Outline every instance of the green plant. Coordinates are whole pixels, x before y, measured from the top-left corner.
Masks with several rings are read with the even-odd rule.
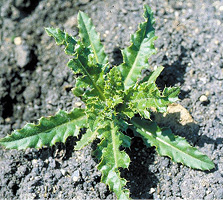
[[[107,56],[97,34],[90,18],[84,13],[80,11],[78,17],[79,40],[58,29],[52,28],[46,28],[47,34],[55,38],[57,45],[65,45],[65,53],[72,57],[68,63],[68,67],[77,75],[75,87],[72,90],[73,94],[81,99],[85,104],[85,109],[75,108],[69,113],[61,110],[53,116],[46,118],[42,117],[37,125],[29,123],[19,130],[15,130],[12,134],[0,140],[0,144],[6,147],[21,150],[29,147],[34,148],[40,148],[44,146],[51,146],[58,142],[65,142],[68,136],[72,136],[79,137],[80,129],[84,128],[85,132],[77,143],[74,149],[79,150],[96,139],[100,140],[94,153],[99,162],[98,168],[102,173],[101,181],[109,186],[110,190],[115,192],[118,199],[129,199],[129,190],[125,187],[126,183],[125,179],[120,177],[119,168],[128,168],[130,163],[130,159],[124,149],[130,147],[131,139],[127,134],[127,129],[132,129],[135,135],[141,137],[147,146],[155,146],[158,153],[163,156],[169,156],[175,162],[182,163],[192,168],[204,170],[209,170],[215,167],[210,159],[188,144],[184,138],[178,136],[174,136],[169,128],[159,128],[157,124],[150,119],[151,110],[155,108],[159,112],[166,112],[168,105],[178,100],[178,96],[180,89],[177,87],[167,87],[161,92],[154,83],[164,67],[159,67],[147,77],[142,80],[141,75],[142,69],[149,69],[148,58],[155,53],[154,42],[156,38],[153,26],[154,22],[152,11],[148,6],[144,6],[144,15],[145,21],[139,25],[139,29],[131,37],[131,45],[122,51],[123,59],[123,63],[118,66],[110,67]]]

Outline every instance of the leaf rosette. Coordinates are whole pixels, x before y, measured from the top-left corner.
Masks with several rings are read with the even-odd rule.
[[[96,139],[100,140],[94,153],[99,162],[98,168],[102,173],[101,181],[109,186],[110,190],[115,192],[118,199],[129,199],[130,192],[126,187],[126,180],[120,176],[120,168],[128,168],[131,161],[124,148],[129,148],[131,144],[131,138],[127,135],[128,129],[132,129],[135,135],[142,138],[146,146],[155,146],[158,153],[163,156],[168,156],[175,162],[181,163],[195,169],[208,170],[214,168],[214,164],[208,157],[189,145],[184,138],[174,135],[169,128],[161,128],[154,122],[150,120],[152,110],[155,109],[159,112],[166,112],[168,105],[178,100],[178,95],[181,90],[177,87],[167,87],[161,92],[156,84],[156,80],[164,68],[160,66],[147,77],[141,80],[141,74],[143,69],[151,70],[148,61],[152,54],[156,53],[154,42],[157,38],[155,35],[155,30],[153,26],[155,21],[151,9],[145,5],[144,8],[144,15],[145,21],[140,24],[138,30],[131,37],[131,45],[122,51],[123,59],[123,63],[118,66],[109,67],[108,59],[91,19],[84,13],[80,11],[78,17],[79,39],[77,39],[63,31],[56,28],[46,28],[47,34],[53,37],[58,45],[65,45],[65,53],[72,57],[69,61],[67,65],[77,77],[75,86],[72,90],[73,94],[81,99],[86,104],[84,109],[75,108],[69,113],[61,110],[54,116],[40,119],[39,124],[29,124],[0,140],[0,144],[8,148],[22,149],[31,148],[40,148],[44,146],[51,146],[58,142],[65,142],[69,136],[79,137],[79,133],[80,129],[84,128],[85,132],[76,144],[75,149],[79,150]]]

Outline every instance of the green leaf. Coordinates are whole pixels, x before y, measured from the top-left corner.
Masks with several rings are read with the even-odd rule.
[[[90,143],[94,141],[97,137],[98,132],[97,131],[96,129],[93,133],[89,128],[86,132],[87,133],[84,133],[82,137],[77,143],[75,147],[75,150],[79,150],[86,146]]]
[[[69,55],[74,55],[75,53],[75,46],[77,43],[74,37],[71,36],[65,32],[62,31],[58,28],[45,28],[46,33],[50,36],[54,37],[55,40],[57,45],[63,45],[67,46],[65,48],[65,53]]]
[[[189,167],[197,169],[205,170],[209,170],[214,168],[215,166],[213,162],[205,155],[200,152],[195,148],[190,146],[188,142],[183,138],[182,137],[173,135],[170,129],[168,128],[164,128],[162,129],[158,127],[156,123],[152,122],[149,122],[145,120],[141,120],[140,118],[134,118],[131,120],[132,124],[137,128],[134,130],[140,134],[144,141],[147,145],[155,146],[158,153],[162,156],[168,156],[173,160],[171,161],[181,163]]]
[[[0,144],[8,148],[13,149],[17,149],[19,150],[29,148],[40,148],[44,146],[51,146],[58,142],[62,142],[64,143],[69,136],[78,136],[80,128],[84,127],[86,122],[86,118],[84,110],[75,108],[69,113],[61,110],[57,112],[55,116],[47,117],[48,118],[43,117],[39,120],[39,124],[35,125],[30,123],[26,124],[23,128],[19,130],[15,130],[12,134],[4,138],[0,139]]]
[[[117,67],[113,67],[106,75],[105,85],[104,90],[104,94],[106,99],[106,103],[108,107],[113,108],[117,105],[123,102],[124,92],[124,86],[122,80],[121,74]]]
[[[166,112],[167,110],[167,106],[172,103],[176,102],[178,99],[178,95],[180,91],[181,90],[177,87],[173,87],[165,88],[163,92],[161,93],[154,82],[153,81],[153,84],[151,79],[154,79],[153,73],[152,75],[148,81],[140,84],[133,89],[128,91],[132,95],[128,95],[130,99],[126,99],[126,104],[129,106],[125,109],[128,109],[134,112],[139,114],[143,117],[147,119],[151,118],[150,117],[150,109],[155,108],[157,111],[162,112]]]
[[[136,33],[131,36],[131,45],[122,51],[123,59],[123,63],[117,67],[109,68],[108,58],[100,41],[99,34],[96,32],[91,19],[84,13],[80,11],[78,14],[78,23],[80,39],[76,41],[74,37],[57,28],[46,28],[47,34],[53,37],[58,45],[65,45],[65,53],[72,56],[72,59],[68,62],[68,66],[74,73],[77,77],[75,86],[72,90],[74,94],[83,100],[86,108],[84,109],[75,108],[70,112],[60,111],[54,116],[40,119],[37,125],[28,123],[24,128],[15,131],[10,135],[0,139],[0,144],[7,148],[24,149],[31,147],[38,148],[45,146],[51,146],[58,142],[65,142],[68,136],[78,136],[81,128],[86,131],[77,143],[75,148],[77,151],[96,139],[101,140],[94,153],[99,162],[98,168],[102,173],[101,181],[109,186],[109,189],[115,192],[119,200],[129,199],[130,192],[126,187],[126,180],[120,176],[120,168],[128,168],[130,163],[130,159],[126,152],[119,149],[129,148],[131,144],[131,138],[124,134],[130,127],[134,133],[142,138],[147,146],[155,146],[159,154],[164,156],[168,156],[175,162],[182,163],[192,168],[207,170],[214,169],[214,164],[208,157],[189,145],[184,138],[178,136],[174,136],[168,128],[159,128],[156,123],[139,118],[134,116],[139,115],[150,120],[150,113],[154,108],[159,112],[165,112],[169,104],[178,100],[178,96],[180,89],[176,87],[170,87],[166,88],[161,92],[154,82],[163,70],[163,67],[159,67],[147,77],[141,80],[141,74],[143,69],[150,69],[148,59],[152,54],[156,53],[154,42],[157,37],[155,36],[153,12],[146,4],[144,7],[144,14],[145,22],[141,23]]]
[[[67,64],[69,68],[73,70],[74,73],[77,74],[81,75],[77,80],[76,87],[78,91],[76,94],[80,93],[81,95],[80,88],[80,87],[87,88],[87,87],[92,88],[89,90],[94,90],[90,93],[100,97],[100,99],[105,100],[104,95],[102,89],[103,85],[101,80],[103,76],[103,66],[94,62],[93,58],[94,56],[89,48],[84,47],[83,45],[79,44],[79,45],[76,49],[76,57],[70,60]],[[76,89],[75,88],[74,91],[74,95],[76,91]]]
[[[105,54],[103,45],[101,44],[98,33],[96,31],[91,19],[84,13],[80,11],[79,10],[78,17],[78,22],[79,34],[82,40],[83,44],[87,47],[91,47],[93,51],[95,58],[96,62],[102,64],[106,64],[108,61],[107,55]]]
[[[136,113],[141,115],[143,118],[150,119],[150,114],[151,110],[155,109],[160,112],[166,112],[167,110],[167,106],[172,103],[176,102],[178,99],[178,95],[180,91],[180,88],[176,87],[172,87],[164,88],[163,92],[160,91],[156,85],[155,82],[157,78],[162,71],[164,67],[158,67],[155,71],[151,72],[149,76],[134,86],[129,88],[125,93],[126,93],[124,99],[125,104],[121,107],[121,112],[127,116],[127,117],[132,118]]]
[[[123,91],[124,91],[124,87],[121,74],[117,67],[115,66],[106,74],[106,78],[104,92],[106,97],[109,98],[115,96],[113,95],[124,96]]]
[[[149,84],[154,83],[162,71],[163,71],[164,67],[162,66],[158,66],[160,67],[156,67],[158,68],[149,74],[151,75],[145,77],[140,83],[147,82],[147,84]]]
[[[90,143],[91,142],[92,142],[96,139],[100,132],[106,131],[105,130],[106,125],[107,127],[107,121],[105,120],[103,115],[101,115],[94,110],[93,112],[87,112],[87,124],[88,124],[86,133],[84,133],[80,140],[79,142],[78,140],[76,147],[75,145],[75,150],[79,150]]]
[[[123,144],[125,145],[129,143],[129,138],[123,136],[123,133],[119,132],[119,128],[114,123],[114,121],[110,121],[108,127],[107,125],[107,130],[102,132],[102,140],[97,149],[98,156],[97,157],[102,160],[101,161],[98,166],[98,169],[102,172],[102,176],[101,181],[109,186],[110,190],[115,192],[115,195],[116,193],[118,199],[129,199],[129,190],[123,188],[126,184],[126,180],[120,177],[119,167],[126,168],[128,168],[130,161],[130,159],[128,155],[123,151],[119,150],[121,145]],[[122,139],[127,139],[128,141],[123,142]]]
[[[122,74],[124,82],[125,89],[127,89],[132,86],[136,83],[141,74],[142,69],[147,69],[149,68],[148,59],[152,54],[156,53],[156,51],[154,45],[154,41],[157,37],[155,35],[155,31],[153,27],[154,22],[153,14],[151,10],[148,6],[144,5],[144,14],[145,22],[144,22],[139,25],[139,28],[136,33],[131,36],[131,40],[132,44],[127,48],[122,51],[123,59],[123,64],[120,65],[119,68]]]
[[[178,96],[180,92],[180,88],[176,87],[167,87],[165,88],[164,89],[162,93],[162,96],[167,97],[168,97],[169,102],[173,103],[177,101],[178,99],[179,101]]]

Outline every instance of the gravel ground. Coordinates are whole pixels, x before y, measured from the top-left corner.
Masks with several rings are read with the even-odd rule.
[[[63,52],[62,48],[55,45],[53,39],[48,37],[44,31],[44,27],[52,26],[64,29],[73,35],[77,34],[77,24],[76,17],[79,9],[89,14],[100,34],[112,64],[118,64],[122,61],[119,49],[128,46],[130,36],[137,28],[137,24],[142,21],[143,3],[151,6],[156,19],[156,33],[159,37],[156,43],[157,53],[150,61],[152,67],[163,65],[165,69],[158,81],[160,87],[174,85],[181,86],[180,102],[190,113],[194,121],[183,126],[173,121],[180,120],[176,117],[161,123],[170,126],[175,133],[184,137],[201,151],[209,156],[214,161],[216,168],[209,172],[204,172],[188,168],[179,164],[172,163],[169,158],[158,156],[153,148],[146,148],[140,139],[134,137],[131,148],[128,152],[132,160],[129,170],[123,170],[122,174],[128,181],[128,187],[131,192],[131,198],[142,199],[223,199],[223,137],[222,133],[223,123],[223,1],[205,0],[195,1],[153,0],[121,0],[117,1],[105,0],[73,0],[68,1],[62,0],[0,0],[0,46],[1,50],[0,57],[0,137],[7,135],[14,129],[20,128],[28,122],[35,122],[42,116],[52,115],[59,109],[69,110],[79,102],[72,94],[70,90],[75,83],[72,73],[65,66],[68,58]],[[75,138],[69,138],[65,145],[60,143],[51,148],[44,148],[39,150],[31,149],[25,151],[7,150],[0,147],[0,199],[115,199],[115,195],[109,191],[107,187],[100,182],[100,172],[96,170],[97,163],[91,155],[92,146],[85,147],[83,150],[74,152]]]

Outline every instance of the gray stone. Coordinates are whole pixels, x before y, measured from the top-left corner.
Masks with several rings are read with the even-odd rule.
[[[27,47],[29,46],[23,45],[19,45],[15,47],[15,53],[16,61],[18,66],[23,67],[27,66],[31,61],[31,53],[29,48]]]
[[[79,170],[78,170],[74,171],[74,173],[72,175],[72,179],[75,183],[76,182],[78,181],[80,177],[80,173]]]
[[[35,98],[39,96],[40,89],[39,88],[36,84],[32,83],[25,89],[25,92],[24,90],[23,95],[25,99],[26,104],[28,102],[30,102],[34,100],[34,98]]]

